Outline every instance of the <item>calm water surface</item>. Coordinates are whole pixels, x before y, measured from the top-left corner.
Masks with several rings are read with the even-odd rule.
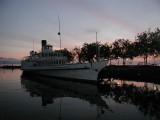
[[[136,120],[160,120],[160,85],[149,83],[142,82],[124,81],[120,80],[108,79],[100,85],[95,85],[83,83],[74,82],[70,81],[65,81],[56,79],[37,76],[33,76],[29,77],[22,76],[22,71],[18,69],[13,70],[8,70],[0,69],[0,120],[9,120],[13,119],[18,120],[22,119],[25,120],[61,120]]]

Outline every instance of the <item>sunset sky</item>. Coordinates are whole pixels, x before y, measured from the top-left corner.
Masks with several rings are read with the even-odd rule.
[[[71,49],[77,46],[82,46],[84,42],[90,43],[95,42],[96,38],[96,32],[98,32],[98,41],[101,41],[101,43],[112,43],[114,40],[122,38],[123,39],[129,39],[134,41],[136,35],[151,28],[153,31],[156,27],[160,27],[160,0],[0,0],[0,57],[9,57],[21,59],[25,56],[29,55],[29,51],[33,49],[33,40],[34,42],[34,50],[39,51],[41,47],[41,40],[47,40],[51,44],[52,44],[54,49],[59,49],[58,23],[58,15],[60,16],[61,24],[62,44],[62,48],[66,48]]]

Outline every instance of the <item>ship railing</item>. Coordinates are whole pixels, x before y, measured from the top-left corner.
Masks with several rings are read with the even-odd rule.
[[[22,58],[22,61],[25,61],[29,59],[29,56],[26,56]]]
[[[22,61],[26,61],[30,62],[31,61],[35,61],[36,57],[31,56],[27,56],[23,58],[22,57]]]

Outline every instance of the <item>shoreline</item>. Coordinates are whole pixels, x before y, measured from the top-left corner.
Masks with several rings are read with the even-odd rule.
[[[160,66],[142,66],[134,65],[130,66],[128,65],[124,66],[110,65],[111,66],[107,66],[100,71],[99,74],[99,79],[103,80],[103,79],[107,78],[111,78],[127,80],[142,81],[149,82],[160,83]],[[21,69],[21,66],[19,65],[7,65],[3,66],[0,66],[1,69]]]
[[[20,69],[22,67],[20,66],[19,66],[15,65],[17,66],[11,65],[6,65],[4,66],[0,66],[0,68],[7,69]]]
[[[120,66],[110,65],[112,66],[107,66],[101,70],[99,74],[100,74],[100,79],[107,78],[111,78],[127,80],[142,81],[151,82],[160,83],[160,66],[137,66],[139,65],[131,66]]]

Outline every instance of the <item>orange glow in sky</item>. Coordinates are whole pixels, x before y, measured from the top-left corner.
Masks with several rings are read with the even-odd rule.
[[[160,25],[160,15],[159,17],[160,9],[160,2],[157,0],[118,0],[68,0],[16,0],[2,0],[0,3],[0,13],[1,17],[0,22],[0,57],[11,57],[20,59],[27,55],[28,55],[29,51],[33,49],[33,39],[34,41],[35,50],[39,52],[40,48],[41,40],[47,40],[49,44],[53,45],[53,49],[59,49],[59,36],[57,35],[59,27],[58,22],[58,15],[60,16],[61,24],[62,48],[66,48],[71,49],[77,46],[82,46],[85,42],[90,43],[95,42],[96,36],[96,32],[98,32],[98,40],[102,43],[111,43],[117,39],[129,39],[133,41],[138,33],[146,31],[150,28],[153,30]]]

